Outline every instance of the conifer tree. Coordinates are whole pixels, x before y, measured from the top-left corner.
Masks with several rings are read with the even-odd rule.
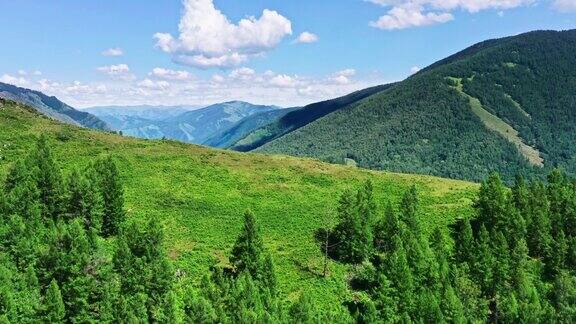
[[[334,238],[337,246],[336,253],[339,260],[350,263],[360,263],[366,259],[372,249],[373,241],[371,230],[367,224],[365,219],[359,214],[358,201],[350,191],[346,191],[341,197],[338,209],[338,212],[340,221],[334,229]],[[358,196],[363,196],[359,194]]]
[[[392,248],[392,237],[395,235],[400,235],[400,226],[398,218],[391,204],[388,204],[385,211],[383,219],[378,220],[374,228],[374,246],[378,251],[383,252],[389,252]]]
[[[289,313],[290,317],[290,321],[293,323],[303,324],[316,323],[316,312],[314,303],[309,294],[303,293],[299,298],[290,308]]]
[[[498,174],[495,173],[490,175],[488,179],[482,183],[478,196],[478,199],[474,205],[478,213],[478,222],[491,230],[506,230],[508,218],[507,211],[508,202],[506,190]]]
[[[456,225],[456,231],[457,235],[455,237],[457,249],[456,254],[458,261],[472,263],[474,260],[476,253],[475,246],[475,242],[471,225],[469,219],[465,218],[466,219],[459,220]]]
[[[400,208],[402,218],[401,219],[408,227],[416,237],[419,237],[421,233],[421,228],[420,221],[417,214],[418,206],[418,195],[416,187],[412,186],[403,196],[401,201]]]
[[[252,212],[248,211],[244,213],[244,223],[241,231],[232,250],[232,254],[230,259],[237,272],[247,271],[255,278],[258,276],[262,261],[263,245],[259,230]]]
[[[44,304],[45,320],[50,323],[63,323],[65,319],[65,307],[63,302],[61,293],[58,285],[56,281],[52,280],[47,290],[46,295],[44,300]]]
[[[40,192],[40,201],[43,216],[54,220],[55,221],[60,217],[64,206],[63,202],[64,194],[62,177],[59,169],[54,162],[51,151],[47,143],[47,137],[41,136],[37,143],[35,150],[31,156],[31,161],[28,165],[33,168],[34,172],[33,176],[37,183],[37,186]]]
[[[78,170],[74,170],[68,179],[67,212],[68,216],[72,218],[76,217],[81,219],[87,230],[92,229],[99,230],[101,221],[101,210],[100,201],[98,193],[98,188],[83,175]]]
[[[102,196],[103,211],[102,220],[102,234],[106,237],[116,235],[125,219],[124,202],[124,195],[122,181],[120,177],[120,173],[112,157],[108,157],[99,161],[96,166],[96,171],[98,172],[100,180],[100,192]]]

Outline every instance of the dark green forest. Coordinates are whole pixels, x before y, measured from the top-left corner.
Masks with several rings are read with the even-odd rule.
[[[559,167],[574,175],[576,163],[575,134],[572,127],[576,121],[576,77],[572,71],[575,64],[576,30],[560,32],[539,31],[481,43],[437,63],[411,77],[365,99],[352,103],[256,149],[260,152],[314,157],[334,163],[344,163],[344,159],[354,159],[359,166],[373,169],[424,174],[477,181],[484,179],[494,172],[498,172],[507,184],[511,184],[517,174],[543,178],[555,168]],[[518,131],[521,140],[538,151],[545,164],[542,168],[531,164],[513,142],[484,126],[484,120],[474,113],[468,98],[456,89],[453,78],[462,80],[464,94],[479,100],[484,109]]]
[[[45,322],[63,323],[74,322],[246,323],[403,322],[574,322],[576,317],[576,182],[555,169],[545,182],[525,182],[521,176],[509,190],[495,173],[482,184],[474,205],[475,217],[459,219],[452,227],[427,228],[418,209],[419,196],[415,187],[408,190],[399,204],[379,210],[374,200],[370,180],[357,190],[344,192],[337,207],[337,225],[317,229],[318,247],[327,257],[353,266],[349,282],[354,298],[343,302],[350,314],[321,312],[309,295],[304,294],[292,302],[278,292],[274,261],[266,249],[254,214],[248,211],[244,214],[244,224],[228,256],[230,263],[226,266],[215,264],[205,276],[183,283],[184,274],[173,268],[163,246],[163,229],[156,220],[140,223],[127,219],[124,203],[122,181],[113,158],[102,158],[84,168],[64,174],[54,160],[46,139],[42,137],[30,154],[12,165],[0,193],[0,321],[8,323]],[[323,275],[329,280],[328,261]]]

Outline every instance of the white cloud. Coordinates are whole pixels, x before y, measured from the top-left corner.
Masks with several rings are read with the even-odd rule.
[[[214,6],[213,0],[184,0],[184,12],[179,25],[179,35],[177,39],[166,33],[156,33],[154,37],[158,48],[165,52],[173,54],[173,60],[180,64],[203,68],[217,67],[224,68],[238,65],[247,61],[250,57],[261,54],[274,48],[282,41],[285,36],[292,34],[291,22],[276,11],[265,9],[260,18],[251,17],[240,20],[237,24],[232,23],[223,13]]]
[[[154,81],[149,79],[145,79],[137,84],[139,85],[137,86],[148,89],[153,90],[164,90],[170,87],[170,83],[167,83],[169,82],[163,80],[159,81]]]
[[[553,3],[553,7],[558,10],[562,12],[576,12],[576,1],[574,0],[555,0]]]
[[[223,83],[225,80],[226,79],[222,76],[218,74],[214,74],[216,75],[213,75],[211,79],[213,81],[211,82],[218,83]]]
[[[413,66],[410,70],[410,73],[413,74],[414,74],[420,71],[421,69],[421,68],[417,66]]]
[[[272,86],[283,88],[291,88],[296,86],[297,85],[297,81],[294,77],[288,76],[290,75],[280,74],[282,75],[277,75],[271,78],[269,82]]]
[[[102,52],[102,55],[105,56],[110,56],[115,57],[122,56],[124,55],[124,51],[121,48],[117,47],[115,48],[110,48]]]
[[[26,76],[28,73],[24,70],[18,70],[18,74],[22,76]]]
[[[42,72],[38,70],[36,70],[32,72],[32,75],[37,76],[41,76],[42,74]]]
[[[377,21],[369,23],[372,27],[387,30],[404,29],[414,27],[428,26],[431,25],[448,22],[454,19],[453,15],[445,12],[443,13],[423,13],[420,8],[414,7],[393,7],[387,14],[382,16]]]
[[[298,43],[314,43],[318,41],[320,39],[319,38],[316,34],[306,31],[299,35],[295,42]]]
[[[415,27],[429,26],[448,22],[454,19],[452,12],[458,10],[462,10],[474,13],[484,10],[492,9],[501,11],[518,7],[525,6],[535,3],[538,0],[365,0],[384,7],[389,8],[388,12],[376,21],[370,22],[371,26],[382,29],[389,30],[405,29]],[[574,1],[572,0],[555,0],[558,1]]]
[[[29,81],[22,77],[15,77],[8,74],[3,74],[0,78],[0,82],[9,84],[21,87],[26,87],[29,83]]]
[[[352,83],[351,79],[349,79],[355,75],[356,75],[356,71],[353,69],[344,69],[346,70],[339,71],[335,73],[334,74],[330,79],[333,83],[344,85]]]
[[[256,72],[252,69],[246,67],[242,67],[234,70],[230,72],[229,77],[233,79],[236,79],[247,80],[254,76]]]
[[[98,67],[97,70],[110,76],[113,78],[121,80],[128,81],[135,79],[135,77],[131,72],[130,74],[130,69],[128,65],[124,64],[117,64],[119,65],[114,65]]]
[[[104,85],[91,85],[85,84],[79,81],[74,81],[72,85],[66,86],[63,88],[63,92],[67,95],[99,95],[104,93],[107,91],[107,87]]]
[[[189,80],[193,77],[192,76],[189,72],[185,71],[178,71],[167,69],[157,67],[152,70],[148,75],[159,79],[178,81],[184,81]]]

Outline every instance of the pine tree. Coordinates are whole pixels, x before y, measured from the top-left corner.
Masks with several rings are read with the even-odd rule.
[[[502,232],[498,231],[493,239],[493,244],[492,251],[494,258],[494,268],[492,271],[493,275],[494,287],[497,291],[501,291],[505,290],[509,281],[510,271],[510,262],[509,258],[510,252],[508,243]]]
[[[568,247],[568,243],[565,236],[564,232],[561,228],[557,235],[552,243],[552,250],[553,252],[550,257],[546,259],[546,274],[548,278],[552,278],[561,271],[564,267],[569,248]]]
[[[417,214],[418,206],[419,203],[417,190],[415,186],[412,186],[409,190],[405,192],[401,202],[400,209],[402,218],[401,219],[408,227],[413,234],[417,237],[419,237],[421,233],[421,227],[419,218]]]
[[[451,285],[447,285],[444,291],[444,295],[442,301],[442,309],[443,315],[446,321],[450,323],[465,323],[467,322],[465,317],[463,305]]]
[[[508,202],[506,190],[498,174],[495,173],[490,175],[488,179],[482,183],[477,200],[474,205],[478,213],[478,219],[479,223],[492,230],[500,230],[505,231],[507,226],[508,219],[507,215],[508,207],[507,209]]]
[[[25,160],[20,159],[11,167],[4,186],[6,195],[4,205],[6,215],[15,214],[22,216],[23,218],[32,222],[40,218],[42,209],[40,202],[40,191],[32,173],[30,164],[25,162]]]
[[[74,170],[68,179],[67,212],[68,216],[72,218],[76,217],[81,219],[87,230],[92,229],[99,230],[101,221],[101,209],[99,196],[97,187],[77,170]]]
[[[530,192],[525,180],[522,176],[517,176],[513,187],[512,188],[512,194],[515,207],[523,214],[527,213],[529,209]]]
[[[339,260],[349,263],[360,263],[366,259],[372,250],[373,242],[371,231],[367,225],[366,220],[359,214],[358,201],[350,191],[346,191],[341,197],[338,212],[340,220],[334,230],[333,235],[336,247],[336,253]]]
[[[463,262],[471,263],[474,261],[476,253],[475,244],[472,228],[469,219],[465,218],[458,221],[456,225],[456,233],[455,237],[457,250],[456,251],[456,256],[458,261]]]
[[[49,323],[63,323],[65,318],[65,307],[63,302],[61,293],[58,285],[56,281],[52,280],[47,290],[44,302],[44,310],[45,314],[44,319]]]
[[[244,215],[244,224],[241,232],[237,239],[232,251],[230,259],[236,270],[239,273],[247,271],[254,277],[258,277],[259,272],[262,260],[263,244],[258,227],[253,214],[248,210]]]
[[[562,271],[555,277],[551,300],[556,310],[556,321],[560,323],[574,323],[576,320],[576,277],[566,271]]]
[[[548,199],[544,185],[540,182],[535,184],[531,188],[531,197],[530,201],[531,219],[527,233],[527,241],[531,256],[542,258],[546,258],[550,255],[552,246],[552,235],[551,237],[552,228],[549,216],[548,205],[549,207]]]
[[[100,192],[102,196],[103,211],[102,220],[102,234],[106,237],[116,235],[125,219],[124,202],[124,196],[123,187],[119,171],[111,156],[99,161],[96,166],[96,170],[99,174],[100,182]]]
[[[314,303],[309,294],[303,293],[299,298],[290,308],[289,312],[290,318],[290,322],[295,323],[301,324],[316,323],[316,312]]]
[[[398,300],[400,311],[405,311],[409,313],[411,312],[414,302],[413,297],[414,281],[411,270],[408,264],[407,257],[402,242],[398,236],[393,237],[395,249],[388,260],[388,264],[386,268],[387,271],[386,276],[392,280],[395,291],[398,294],[395,299]]]
[[[388,204],[385,211],[384,218],[379,220],[376,224],[374,230],[374,245],[377,250],[381,252],[389,252],[392,248],[392,244],[391,240],[394,235],[400,235],[400,226],[398,218],[391,204]]]
[[[490,235],[483,224],[480,229],[478,240],[476,264],[475,265],[475,270],[483,291],[488,298],[494,295],[494,290],[493,281],[494,275],[493,271],[494,267],[494,257],[492,253]]]
[[[40,192],[40,198],[42,213],[44,217],[50,218],[55,221],[60,217],[62,213],[64,194],[62,177],[59,169],[53,160],[51,151],[49,147],[45,136],[41,136],[37,143],[35,150],[31,156],[33,162],[28,165],[34,169],[34,178],[37,182],[37,186]]]

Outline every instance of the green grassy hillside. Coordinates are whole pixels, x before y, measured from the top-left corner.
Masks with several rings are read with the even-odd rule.
[[[412,185],[416,185],[421,194],[421,216],[430,231],[440,224],[447,224],[471,212],[471,199],[476,194],[477,186],[470,183],[431,177],[377,172],[327,164],[315,160],[222,151],[168,141],[153,141],[141,140],[64,125],[40,116],[36,112],[11,102],[0,101],[0,174],[3,178],[10,164],[30,150],[39,134],[46,134],[58,163],[66,170],[79,166],[85,166],[99,156],[112,154],[118,163],[125,185],[125,196],[129,219],[143,221],[153,218],[159,219],[164,228],[167,240],[165,248],[177,267],[185,274],[179,281],[180,285],[196,282],[214,261],[224,264],[228,262],[226,257],[241,227],[243,210],[252,209],[261,227],[265,244],[273,256],[282,297],[293,301],[304,291],[322,303],[320,307],[340,309],[343,300],[351,294],[347,286],[347,265],[330,263],[331,275],[326,279],[321,277],[322,255],[313,237],[314,231],[322,226],[325,215],[335,215],[334,207],[344,189],[357,188],[366,178],[373,181],[376,200],[380,211],[389,202],[397,203],[403,193]]]
[[[390,88],[323,117],[260,147],[256,151],[269,153],[316,157],[331,162],[342,163],[347,159],[355,160],[361,167],[384,170],[426,174],[472,180],[484,179],[491,171],[499,171],[508,182],[517,174],[542,175],[559,166],[571,173],[576,172],[576,134],[573,130],[576,120],[576,75],[572,72],[576,62],[576,30],[562,32],[542,31],[481,43],[437,63]],[[463,80],[460,90],[454,80]]]

